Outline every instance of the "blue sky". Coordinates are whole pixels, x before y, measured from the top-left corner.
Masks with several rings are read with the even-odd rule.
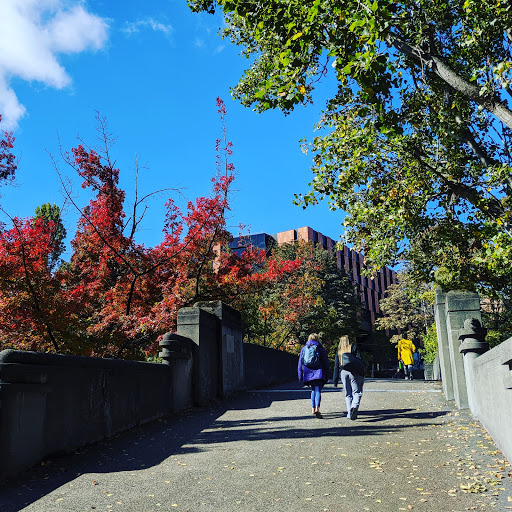
[[[0,203],[11,216],[31,216],[36,206],[46,202],[64,205],[61,187],[50,156],[59,157],[59,143],[65,151],[77,146],[77,135],[91,145],[97,145],[95,111],[106,118],[117,140],[112,153],[121,171],[121,185],[127,192],[127,207],[132,199],[135,161],[140,165],[139,188],[140,194],[165,188],[178,188],[188,198],[209,194],[210,179],[215,173],[215,139],[221,135],[215,100],[218,95],[226,102],[228,138],[234,145],[233,161],[237,174],[228,223],[236,235],[240,224],[246,225],[252,234],[263,231],[270,233],[308,225],[336,239],[342,231],[343,212],[330,212],[325,204],[304,210],[292,204],[294,193],[306,192],[311,177],[309,157],[301,152],[299,140],[304,137],[312,139],[314,125],[329,93],[328,84],[321,85],[315,105],[298,109],[286,118],[280,111],[257,114],[230,98],[229,88],[235,85],[248,62],[237,54],[240,50],[218,36],[221,17],[190,13],[185,0],[147,0],[143,2],[112,0],[0,0],[0,111],[3,115],[2,128],[14,130],[19,165],[15,186],[2,186]],[[137,240],[152,246],[160,242],[165,202],[172,192],[153,197]],[[61,163],[60,171],[72,180],[77,201],[84,206],[89,198],[80,188],[72,170]],[[67,207],[64,218],[69,240],[74,232],[77,216],[71,207]]]

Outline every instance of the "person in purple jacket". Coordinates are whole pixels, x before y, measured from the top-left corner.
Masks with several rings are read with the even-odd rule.
[[[311,395],[312,413],[318,418],[322,418],[320,411],[321,395],[321,391],[324,385],[328,381],[329,375],[329,363],[327,354],[321,343],[318,340],[318,334],[311,334],[306,344],[302,349],[300,353],[298,365],[298,380],[311,387]]]

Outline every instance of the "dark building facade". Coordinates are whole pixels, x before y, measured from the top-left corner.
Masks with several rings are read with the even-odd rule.
[[[272,236],[266,233],[257,234],[235,237],[230,244],[230,248],[236,255],[241,255],[246,248],[252,246],[266,251],[267,255],[270,255],[271,250],[274,245],[277,245],[277,240]]]

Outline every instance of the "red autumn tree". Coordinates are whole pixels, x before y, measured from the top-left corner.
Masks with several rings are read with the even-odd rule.
[[[229,189],[233,180],[232,147],[226,139],[224,123],[225,109],[223,102],[218,98],[218,111],[221,117],[223,137],[217,141],[217,174],[212,180],[212,194],[189,202],[185,212],[181,212],[172,199],[168,200],[162,243],[153,248],[147,248],[135,240],[136,228],[141,219],[135,207],[128,224],[124,207],[125,193],[119,187],[119,171],[110,159],[110,146],[105,124],[99,120],[105,145],[101,154],[80,144],[66,159],[83,181],[81,186],[93,192],[94,196],[86,207],[80,207],[69,193],[69,199],[81,213],[76,233],[71,243],[72,255],[69,262],[53,273],[47,264],[51,250],[51,223],[14,220],[14,227],[5,234],[5,249],[0,255],[0,276],[8,274],[13,267],[17,268],[17,280],[10,283],[13,298],[10,302],[7,288],[0,285],[0,316],[4,315],[4,323],[0,327],[5,335],[11,329],[13,341],[9,346],[109,357],[140,357],[143,351],[154,350],[159,336],[175,327],[178,309],[198,301],[217,299],[232,303],[240,296],[269,285],[298,266],[300,262],[266,262],[263,251],[248,251],[238,258],[224,250],[232,236],[226,229],[225,213],[229,208]],[[14,301],[14,296],[18,290],[24,290],[23,296]]]
[[[52,351],[58,351],[61,347],[60,340],[67,330],[67,316],[70,312],[70,305],[66,301],[61,284],[52,271],[49,257],[54,249],[53,222],[46,222],[43,218],[21,220],[17,218],[12,218],[12,229],[0,231],[0,347]]]

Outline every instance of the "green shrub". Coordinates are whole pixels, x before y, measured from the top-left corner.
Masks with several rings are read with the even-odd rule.
[[[491,349],[504,341],[508,338],[507,334],[506,334],[499,330],[494,330],[490,329],[487,333],[485,340],[489,343],[489,348]]]
[[[438,352],[437,332],[435,322],[427,330],[427,334],[423,337],[424,347],[421,351],[422,356],[424,363],[430,364],[433,363],[436,356]]]

